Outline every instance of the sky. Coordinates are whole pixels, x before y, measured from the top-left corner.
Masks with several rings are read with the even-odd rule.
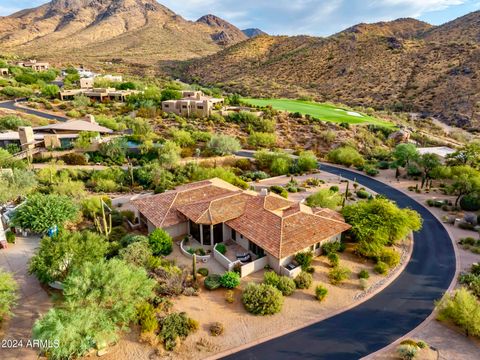
[[[228,21],[242,29],[253,27],[259,28],[273,35],[298,35],[302,34],[322,36],[328,36],[356,24],[363,22],[367,23],[392,20],[402,17],[411,17],[437,25],[441,24],[473,11],[480,10],[480,0],[240,0],[160,0],[159,2],[189,20],[195,20],[205,14],[214,14]],[[46,2],[48,0],[0,0],[0,15],[8,15],[14,12],[25,8],[34,7]]]

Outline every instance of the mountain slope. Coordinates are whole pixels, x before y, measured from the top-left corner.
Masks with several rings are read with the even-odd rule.
[[[182,69],[181,76],[188,80],[195,80],[208,84],[219,84],[229,91],[256,96],[293,97],[307,95],[321,101],[334,101],[380,108],[429,113],[447,121],[464,126],[477,125],[480,121],[480,111],[474,112],[474,106],[480,99],[480,46],[479,29],[480,13],[476,12],[442,26],[437,27],[412,19],[401,19],[391,22],[358,25],[327,38],[300,36],[291,37],[281,36],[261,36],[250,39],[203,59],[191,61]]]
[[[49,3],[33,9],[24,10],[10,16],[0,18],[0,42],[5,49],[25,55],[36,55],[44,58],[81,59],[106,59],[121,58],[149,64],[153,64],[160,60],[184,59],[212,54],[226,46],[247,39],[239,29],[221,19],[216,23],[190,22],[153,0],[54,0]],[[223,31],[230,41],[215,40],[215,35]]]
[[[266,33],[260,29],[256,28],[249,28],[247,29],[243,29],[242,32],[249,38],[251,38],[262,35],[267,35],[267,33]]]
[[[214,32],[211,36],[212,40],[219,44],[219,45],[228,46],[247,39],[247,37],[241,30],[224,20],[212,14],[208,14],[203,16],[196,21],[196,23],[208,25]]]

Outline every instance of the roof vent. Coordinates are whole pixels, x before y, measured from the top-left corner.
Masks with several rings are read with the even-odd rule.
[[[260,191],[260,195],[263,196],[267,196],[269,192],[267,188],[262,188]]]

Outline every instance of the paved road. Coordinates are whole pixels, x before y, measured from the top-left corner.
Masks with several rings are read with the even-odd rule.
[[[455,274],[455,259],[453,245],[448,234],[439,221],[427,210],[411,198],[397,190],[372,178],[322,163],[322,171],[337,174],[352,180],[355,178],[361,184],[396,201],[399,206],[412,208],[420,213],[424,220],[423,230],[415,234],[413,254],[406,268],[399,277],[380,293],[354,308],[338,315],[302,329],[228,356],[224,359],[243,360],[256,360],[273,359],[277,360],[314,359],[342,360],[358,359],[378,350],[391,343],[419,325],[422,321],[430,315],[434,307],[434,300],[439,299],[449,286]],[[250,156],[242,153],[237,155]]]
[[[21,107],[15,106],[15,100],[11,100],[11,101],[0,102],[0,108],[3,108],[11,110],[18,111],[33,115],[49,120],[54,120],[62,122],[69,120],[67,117],[60,116],[56,115],[54,115],[44,112],[32,109],[28,109]]]

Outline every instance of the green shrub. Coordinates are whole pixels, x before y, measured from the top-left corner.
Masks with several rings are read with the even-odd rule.
[[[234,303],[235,299],[233,290],[227,290],[225,294],[225,298],[226,302],[230,303]]]
[[[379,170],[372,166],[365,166],[363,170],[364,170],[366,174],[373,177],[379,174]]]
[[[374,271],[379,274],[381,275],[385,275],[388,273],[389,267],[387,264],[381,261],[378,261],[374,268]]]
[[[361,270],[358,275],[358,278],[363,279],[368,279],[370,276],[368,270],[364,270],[366,269],[362,270]]]
[[[331,253],[334,252],[342,252],[344,251],[346,246],[345,245],[343,242],[339,241],[335,241],[333,242],[328,242],[322,245],[322,253],[327,256]]]
[[[152,304],[148,303],[149,302],[144,302],[139,305],[137,309],[138,314],[137,315],[139,324],[141,328],[142,333],[152,333],[158,330],[158,322],[155,309]]]
[[[14,234],[11,230],[7,230],[5,234],[7,242],[10,243],[15,243],[15,238],[16,240],[15,232]]]
[[[296,254],[295,255],[295,260],[301,267],[304,271],[309,268],[311,267],[311,265],[313,258],[313,252],[309,251],[305,251],[307,252],[300,252]]]
[[[328,259],[331,267],[335,267],[339,265],[339,255],[338,257],[337,253],[332,252],[327,255],[327,257]]]
[[[333,192],[339,192],[339,187],[335,185],[332,186],[328,189]]]
[[[246,287],[243,293],[242,298],[243,305],[248,312],[257,315],[271,315],[280,312],[283,304],[283,297],[281,292],[277,289],[270,285],[264,284],[249,283]]]
[[[18,297],[17,293],[18,289],[18,286],[12,275],[8,272],[4,271],[0,268],[0,326],[5,317],[11,315],[11,308],[16,304]]]
[[[120,242],[122,247],[126,247],[133,243],[143,241],[147,241],[147,243],[149,239],[146,236],[132,233],[130,233],[121,238]]]
[[[359,165],[363,165],[364,159],[360,153],[354,148],[348,146],[344,146],[333,150],[328,153],[328,160],[335,163],[344,165],[348,167],[355,165],[355,166]]]
[[[313,279],[312,275],[306,272],[302,271],[294,280],[295,283],[297,288],[300,289],[307,289],[311,286]]]
[[[161,329],[159,334],[159,338],[161,339],[164,344],[166,351],[172,351],[177,345],[178,339],[185,339],[191,332],[195,331],[196,325],[190,320],[185,313],[172,313],[163,318],[161,322]]]
[[[68,165],[87,165],[88,163],[86,156],[80,153],[70,153],[68,154],[64,155],[60,158]]]
[[[469,211],[476,211],[480,210],[480,197],[476,195],[472,194],[467,194],[460,199],[460,206],[462,210]]]
[[[280,290],[283,296],[290,296],[295,291],[296,287],[294,280],[286,276],[281,276],[276,286],[278,290]]]
[[[226,248],[225,244],[219,243],[220,244],[216,244],[215,249],[223,255],[227,252],[227,248]]]
[[[171,253],[173,249],[173,242],[171,236],[164,230],[160,228],[156,228],[149,236],[149,243],[151,248],[154,255],[167,255]]]
[[[340,284],[346,280],[350,277],[351,273],[350,269],[349,269],[345,267],[338,266],[333,268],[329,271],[328,277],[331,284],[336,285]]]
[[[417,345],[420,349],[424,349],[429,347],[427,343],[424,341],[420,340],[416,343]]]
[[[327,296],[328,292],[327,288],[321,285],[317,285],[315,289],[315,296],[317,300],[322,301]]]
[[[382,249],[381,253],[378,257],[377,261],[383,262],[384,263],[388,265],[388,267],[393,268],[399,264],[400,260],[400,255],[395,249],[391,248],[385,248],[383,249]]]
[[[276,272],[272,271],[266,271],[264,274],[264,278],[263,283],[269,285],[274,286],[272,287],[277,287],[280,277]]]
[[[418,346],[408,345],[404,344],[406,345],[399,345],[397,348],[397,352],[399,356],[402,360],[412,360],[416,357],[418,350]]]
[[[227,271],[221,276],[220,281],[221,286],[228,289],[232,289],[237,287],[240,283],[240,277],[238,273],[231,271]]]
[[[209,272],[210,271],[206,268],[199,268],[197,272],[198,273],[203,276],[206,277],[208,276]]]
[[[288,198],[288,191],[284,188],[278,185],[274,185],[269,188],[269,190],[272,192],[281,196],[285,198]]]
[[[357,197],[361,199],[367,199],[369,198],[371,194],[368,191],[364,190],[360,190],[356,192]]]
[[[214,274],[207,276],[204,281],[204,283],[205,287],[209,290],[214,290],[219,288],[222,286],[220,282],[221,276],[217,274]]]

